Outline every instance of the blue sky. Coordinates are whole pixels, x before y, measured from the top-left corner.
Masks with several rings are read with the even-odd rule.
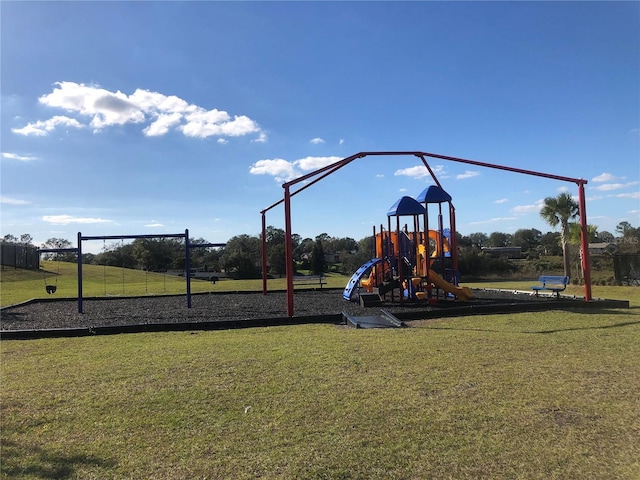
[[[178,233],[188,228],[192,236],[222,243],[237,234],[259,234],[262,209],[282,198],[282,182],[361,151],[424,151],[589,180],[586,187],[588,222],[612,233],[621,220],[640,226],[640,2],[53,2],[1,2],[1,235],[31,233],[37,245],[54,236],[74,241],[78,230],[87,235]],[[307,238],[322,234],[359,239],[371,234],[372,225],[386,224],[386,211],[402,195],[416,196],[431,183],[418,159],[408,156],[362,158],[293,198],[293,231]],[[438,160],[429,160],[441,183],[453,198],[460,233],[501,231],[511,233],[520,228],[550,229],[538,216],[542,199],[566,190],[577,196],[576,185]],[[268,214],[266,223],[284,229],[284,213],[280,206]],[[102,244],[82,248],[99,251]]]

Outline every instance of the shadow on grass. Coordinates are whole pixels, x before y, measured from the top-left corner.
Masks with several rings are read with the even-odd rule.
[[[608,329],[624,327],[635,325],[640,325],[640,320],[636,321],[633,321],[616,323],[611,325],[594,326],[586,327],[582,327],[562,328],[550,330],[530,331],[525,331],[522,333],[543,334],[548,334],[561,332],[574,331],[591,330]]]
[[[603,308],[569,308],[565,310],[572,313],[576,313],[583,314],[581,313],[592,314],[609,314],[628,315],[630,311],[632,315],[640,314],[640,306],[629,306],[624,308],[619,308],[615,307],[611,308],[607,307]]]
[[[460,331],[481,332],[504,333],[515,334],[513,333],[534,334],[549,334],[563,332],[589,330],[609,329],[625,327],[635,325],[640,325],[640,320],[636,321],[616,323],[617,324],[609,325],[582,327],[561,328],[550,330],[542,330],[506,331],[502,329],[478,328],[445,327],[441,326],[419,326],[416,328],[421,328],[435,330],[445,330]]]
[[[509,331],[508,333],[541,334],[547,334],[572,331],[593,330],[605,330],[609,329],[640,325],[640,319],[638,320],[618,322],[610,325],[602,325],[579,327],[572,327],[543,330],[533,330]],[[467,328],[450,326],[436,325],[415,325],[408,322],[413,328],[424,328],[434,330],[445,330],[468,331],[502,333],[507,333],[504,329],[480,328]],[[604,314],[609,315],[622,315],[628,318],[630,317],[629,310],[636,310],[631,315],[635,317],[640,314],[640,307],[631,307],[626,311],[616,310],[589,310],[581,309],[571,310],[571,313],[588,314],[586,315],[596,314],[600,315]]]
[[[2,440],[2,462],[0,466],[0,474],[5,478],[19,478],[26,477],[48,479],[62,479],[77,478],[77,467],[84,466],[107,468],[112,468],[116,465],[116,461],[104,459],[91,455],[81,454],[66,456],[47,452],[39,447],[21,447],[12,441]]]

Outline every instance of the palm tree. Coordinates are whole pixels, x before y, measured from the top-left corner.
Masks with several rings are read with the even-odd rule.
[[[555,197],[549,197],[545,198],[543,207],[540,212],[541,217],[550,225],[554,228],[560,225],[561,242],[562,246],[564,271],[565,276],[570,276],[570,266],[569,243],[570,236],[569,227],[569,222],[577,217],[579,212],[579,207],[577,203],[570,194],[564,192]]]

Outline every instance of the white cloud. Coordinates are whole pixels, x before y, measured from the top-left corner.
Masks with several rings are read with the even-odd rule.
[[[562,186],[558,188],[557,191],[562,193],[565,192],[569,191],[569,188],[565,186]]]
[[[521,215],[533,213],[538,213],[544,205],[544,199],[537,199],[534,204],[516,206],[511,209],[511,213],[518,215]]]
[[[23,200],[13,198],[5,196],[0,196],[0,202],[1,204],[14,205],[27,205],[31,203],[31,202]]]
[[[209,110],[189,103],[180,98],[137,88],[131,96],[119,91],[112,92],[94,85],[79,84],[74,82],[58,82],[51,93],[39,97],[40,103],[52,108],[59,108],[78,115],[83,124],[77,119],[64,116],[55,116],[48,120],[38,120],[21,128],[13,129],[14,133],[25,135],[45,136],[59,126],[71,126],[77,128],[88,125],[96,131],[115,125],[149,123],[141,132],[147,136],[163,136],[173,129],[182,132],[186,137],[206,138],[212,136],[228,137],[257,134],[258,138],[254,141],[262,142],[266,141],[266,135],[254,120],[244,115],[231,116],[228,112],[213,109]]]
[[[217,141],[217,143],[222,144],[227,144],[229,143],[227,139],[223,138],[219,138]]]
[[[173,95],[167,96],[160,93],[142,89],[136,89],[134,93],[128,99],[146,113],[152,113],[157,111],[164,113],[180,113],[184,114],[196,111],[199,107],[189,104],[185,100]]]
[[[456,179],[463,179],[472,178],[480,175],[480,173],[476,171],[474,171],[466,170],[465,173],[456,175]]]
[[[499,199],[495,201],[494,202],[494,203],[499,204],[507,203],[510,200],[506,198],[501,198],[503,199]]]
[[[601,174],[596,176],[592,179],[592,181],[598,183],[609,182],[613,181],[617,179],[617,177],[609,173],[605,172]]]
[[[215,110],[209,111],[203,111],[186,116],[187,124],[178,127],[186,137],[206,138],[210,136],[241,136],[259,131],[257,124],[247,116],[237,116],[232,119],[224,112],[219,112]]]
[[[251,141],[251,142],[260,143],[265,143],[267,140],[267,136],[264,132],[260,131],[258,137],[252,140]]]
[[[143,226],[150,228],[156,228],[163,227],[165,226],[161,223],[155,221],[151,221],[153,222],[145,225]]]
[[[37,160],[37,157],[31,156],[19,155],[14,153],[6,152],[2,152],[2,157],[4,158],[26,162],[30,161]]]
[[[519,219],[516,217],[496,217],[486,220],[470,222],[469,221],[469,225],[491,224],[493,223],[502,222],[513,221]]]
[[[420,179],[426,177],[432,178],[427,168],[423,165],[416,165],[416,166],[400,169],[394,172],[394,176],[406,176],[411,177],[416,179]]]
[[[147,127],[143,129],[143,133],[147,136],[160,136],[164,135],[173,127],[179,124],[183,116],[179,113],[175,112],[170,114],[162,114],[158,115],[157,119]]]
[[[415,166],[397,170],[394,172],[394,176],[407,176],[416,179],[428,178],[431,179],[431,176],[428,169],[422,164]],[[440,165],[432,166],[430,164],[431,169],[435,175],[439,178],[448,178],[449,176],[445,170],[444,165]]]
[[[47,106],[60,108],[72,112],[76,112],[82,115],[92,117],[90,125],[95,129],[100,129],[109,125],[121,125],[127,123],[139,123],[145,120],[144,114],[137,105],[129,100],[126,94],[119,91],[111,92],[101,88],[70,82],[58,82],[53,91],[40,97],[39,102]]]
[[[313,171],[341,160],[341,157],[331,156],[333,157],[306,157],[292,162],[282,159],[270,159],[260,160],[253,164],[250,169],[250,174],[261,175],[261,174],[274,176],[275,180],[279,182],[287,182],[301,176],[306,172]]]
[[[623,198],[640,199],[640,191],[636,191],[636,192],[627,193],[612,195],[611,196],[619,198]]]
[[[401,188],[400,187],[399,192],[404,193],[408,191],[406,188]]]
[[[636,181],[632,181],[634,182],[630,182],[623,184],[619,183],[609,184],[604,184],[594,188],[595,190],[602,191],[607,191],[618,190],[626,188],[630,186],[636,185],[640,182]]]
[[[321,144],[325,143],[325,140],[321,138],[317,137],[310,140],[310,143],[315,144]]]
[[[345,143],[345,139],[339,139],[339,145],[343,145]]]
[[[341,157],[332,156],[330,157],[313,157],[309,156],[292,162],[297,166],[304,171],[309,171],[316,170],[323,167],[331,164],[341,160]]]
[[[56,225],[66,225],[74,223],[83,224],[108,223],[112,223],[112,221],[99,218],[83,217],[74,217],[70,215],[48,215],[42,217],[42,220],[48,223]]]
[[[64,116],[55,116],[45,121],[39,120],[33,123],[29,123],[25,126],[21,128],[13,128],[12,131],[17,134],[28,136],[45,136],[58,127],[63,126],[77,128],[83,128],[83,125],[75,119]]]
[[[280,182],[284,182],[292,180],[300,175],[295,169],[292,163],[283,159],[266,159],[264,160],[259,160],[251,166],[250,173],[256,175],[270,175],[274,176],[276,181]]]

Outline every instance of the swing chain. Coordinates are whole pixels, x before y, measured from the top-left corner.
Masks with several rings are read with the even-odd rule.
[[[60,254],[56,252],[55,257],[57,266],[55,276],[55,284],[49,284],[47,281],[47,276],[43,271],[43,278],[45,285],[45,289],[47,294],[52,294],[56,293],[57,289],[58,278],[60,273]]]

